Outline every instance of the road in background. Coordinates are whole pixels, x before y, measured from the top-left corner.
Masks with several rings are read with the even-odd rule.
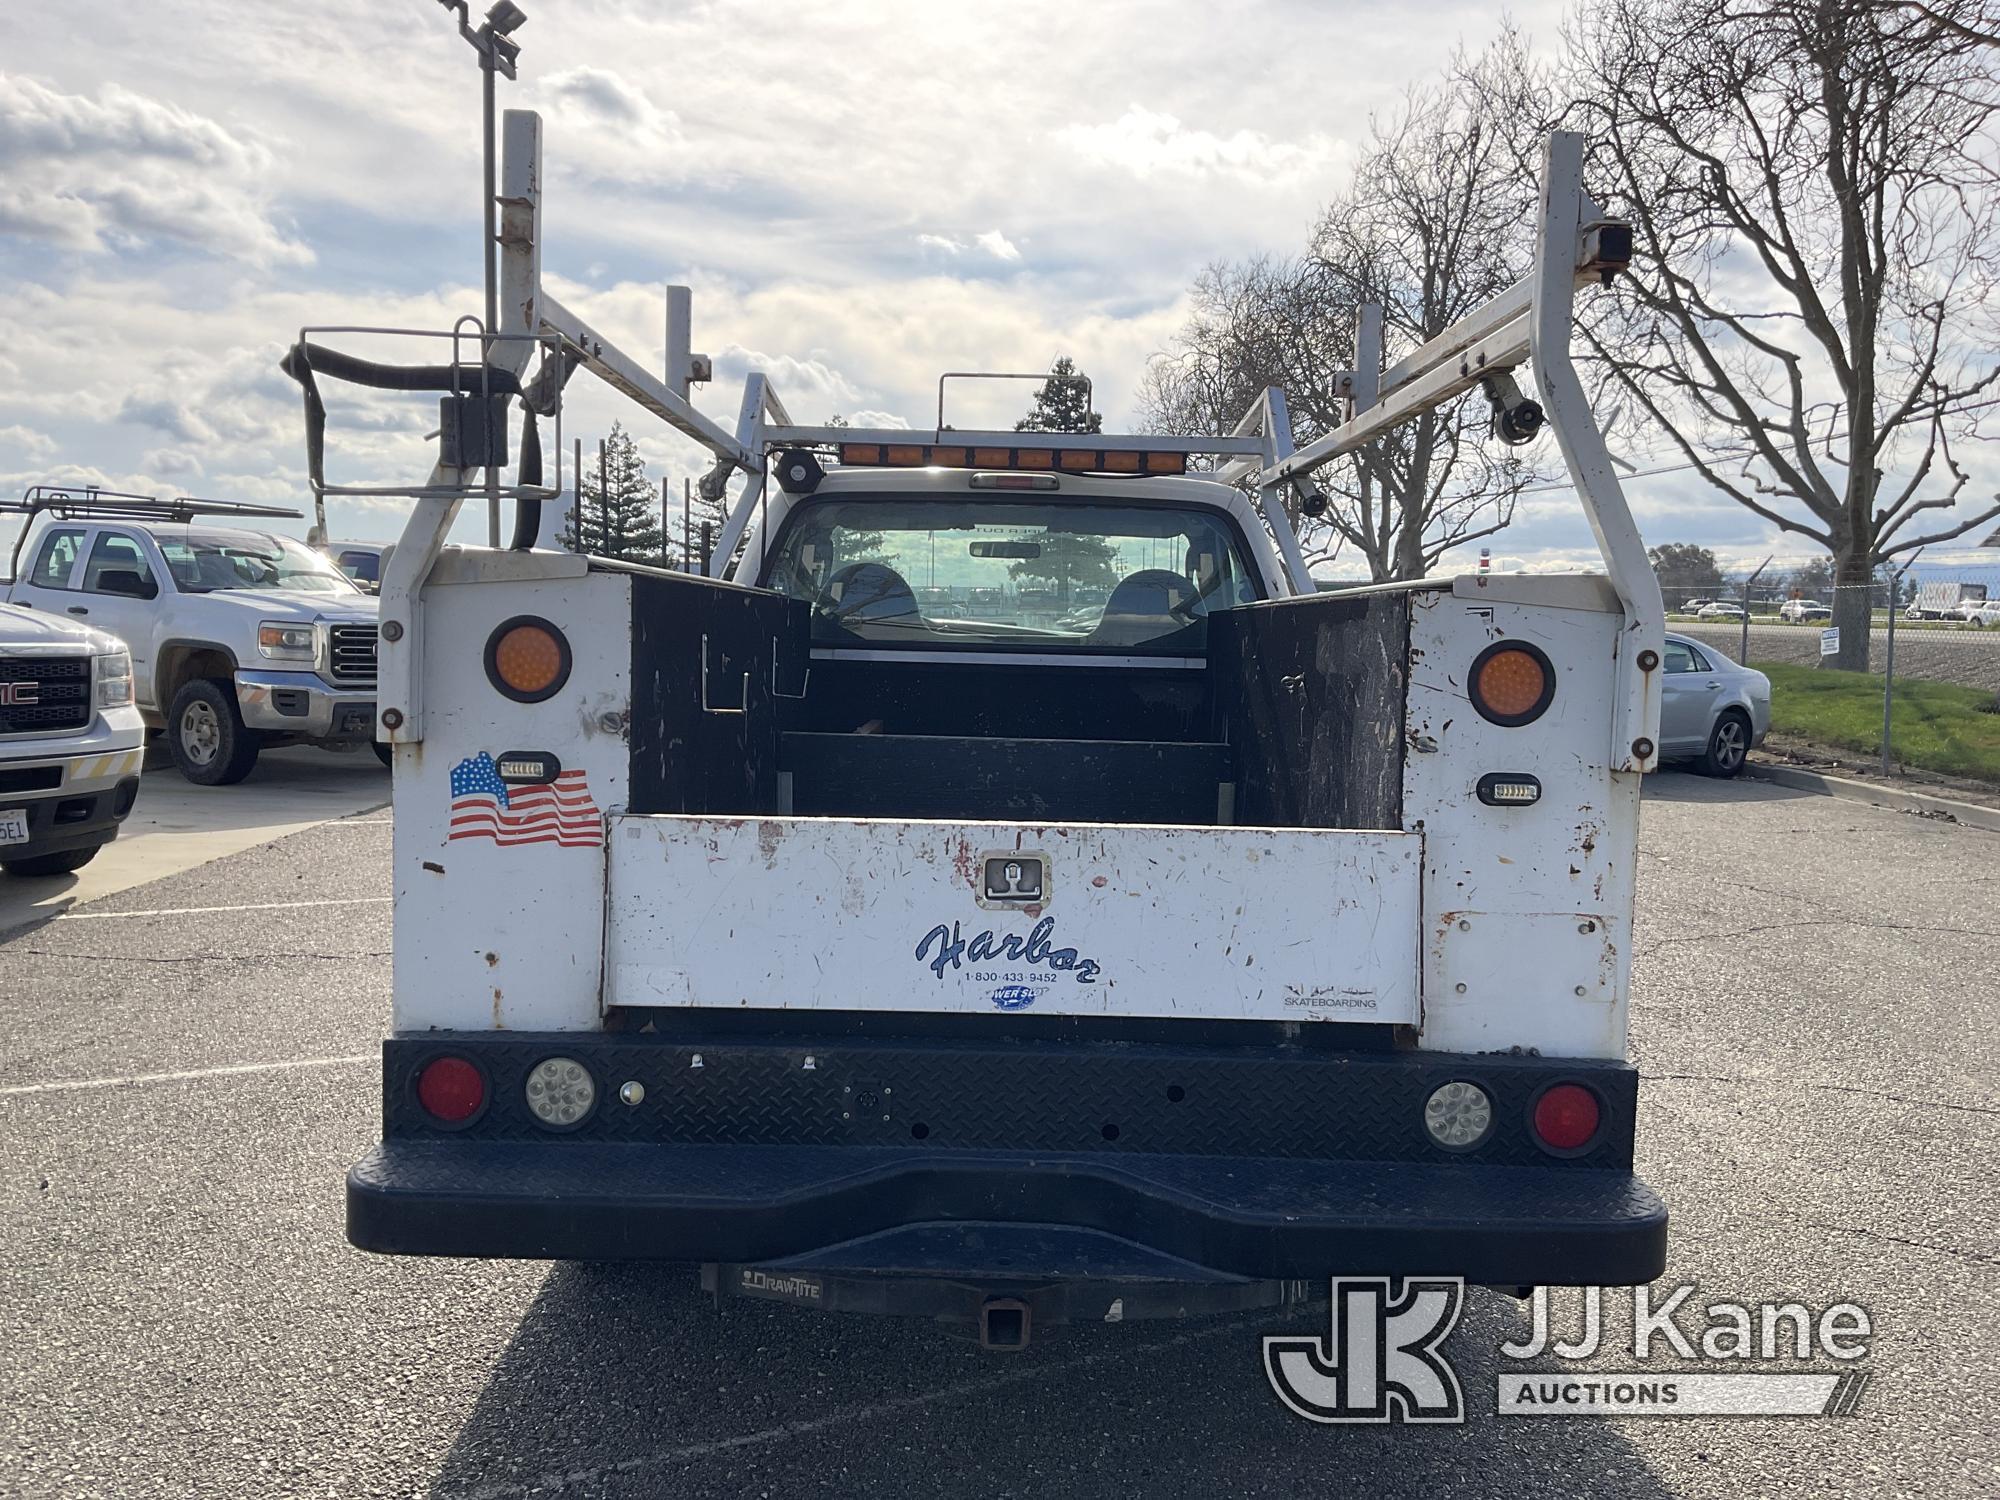
[[[328,824],[77,909],[0,946],[0,1493],[15,1496],[421,1495],[502,1500],[531,1496],[1503,1496],[1990,1495],[2000,1489],[2000,1384],[1992,1379],[2000,1111],[1992,973],[2000,836],[1758,784],[1652,777],[1643,821],[1632,1027],[1643,1084],[1638,1164],[1674,1211],[1667,1284],[1700,1281],[1697,1299],[1862,1301],[1875,1317],[1871,1385],[1847,1419],[1496,1418],[1497,1343],[1526,1331],[1521,1305],[1479,1290],[1447,1348],[1465,1384],[1471,1416],[1464,1428],[1317,1428],[1283,1412],[1261,1374],[1259,1335],[1281,1326],[1274,1316],[1054,1330],[1022,1354],[984,1355],[926,1325],[831,1316],[768,1303],[709,1308],[688,1273],[659,1267],[389,1259],[355,1253],[342,1240],[342,1172],[378,1135],[378,1040],[389,1019],[389,826],[378,816]],[[296,907],[229,910],[297,895]]]
[[[139,797],[117,838],[80,871],[64,876],[21,880],[0,874],[0,932],[322,823],[386,804],[390,797],[390,774],[366,747],[348,753],[293,746],[264,752],[249,779],[233,787],[196,787],[172,768],[162,748],[148,750]]]
[[[2000,629],[1975,630],[1962,627],[1898,623],[1896,634],[1896,677],[1912,677],[2000,691]],[[1818,665],[1822,624],[1802,625],[1758,624],[1750,624],[1748,664],[1766,662]],[[1742,626],[1740,622],[1669,622],[1666,629],[1716,647],[1734,661],[1742,655]],[[1883,670],[1889,636],[1886,627],[1871,630],[1870,666],[1877,674]]]

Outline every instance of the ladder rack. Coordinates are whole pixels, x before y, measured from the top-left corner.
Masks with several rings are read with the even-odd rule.
[[[1084,441],[1101,452],[1157,451],[1215,458],[1214,479],[1246,487],[1279,549],[1292,592],[1310,595],[1315,589],[1285,502],[1306,490],[1313,470],[1380,437],[1392,427],[1483,386],[1515,433],[1551,427],[1625,615],[1612,726],[1612,769],[1637,773],[1653,766],[1664,622],[1659,589],[1569,352],[1575,289],[1615,275],[1631,256],[1630,229],[1609,216],[1582,190],[1582,136],[1555,131],[1544,144],[1533,272],[1423,346],[1384,368],[1381,308],[1358,309],[1356,368],[1340,377],[1347,417],[1335,430],[1296,450],[1283,392],[1268,388],[1228,435],[1087,434]],[[750,373],[733,429],[694,407],[690,388],[710,376],[712,361],[690,348],[691,294],[685,287],[668,286],[664,363],[658,374],[565,306],[543,283],[541,261],[542,122],[534,112],[509,110],[504,117],[499,195],[500,323],[485,337],[495,390],[510,389],[544,415],[555,410],[569,367],[584,368],[701,446],[716,460],[700,483],[705,498],[722,499],[734,474],[745,476],[714,545],[708,571],[722,577],[768,490],[770,455],[779,448],[844,444],[902,445],[925,436],[907,429],[856,429],[795,424],[763,373]],[[400,639],[382,638],[381,677],[386,736],[398,742],[423,738],[421,591],[464,499],[497,493],[495,475],[439,463],[425,484],[408,488],[416,505],[382,582],[383,607],[404,624]],[[1020,446],[1023,434],[951,430],[954,446]],[[1522,394],[1511,372],[1532,365],[1539,405]],[[535,527],[517,525],[516,551],[533,546]],[[540,348],[542,371],[530,381],[526,366]],[[1065,435],[1037,434],[1055,447]]]

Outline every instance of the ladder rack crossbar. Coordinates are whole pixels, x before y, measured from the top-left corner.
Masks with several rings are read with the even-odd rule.
[[[1260,483],[1286,482],[1380,436],[1393,427],[1476,386],[1488,376],[1512,368],[1528,358],[1530,351],[1530,320],[1525,309],[1483,336],[1455,344],[1430,368],[1391,387],[1385,382],[1385,394],[1377,403],[1265,471]]]
[[[956,430],[948,428],[934,435],[927,429],[786,426],[765,426],[760,438],[765,448],[850,444],[1059,449],[1068,446],[1118,452],[1166,452],[1182,454],[1257,457],[1264,451],[1258,437],[1174,434],[1168,435]]]
[[[0,513],[30,515],[49,513],[65,519],[91,516],[182,521],[202,516],[231,517],[246,519],[301,519],[302,512],[294,508],[186,497],[168,499],[125,492],[78,490],[36,484],[18,501],[0,500]]]
[[[591,330],[580,317],[567,308],[544,285],[539,298],[541,324],[546,330],[561,335],[566,346],[578,352],[584,367],[642,407],[706,448],[714,455],[746,470],[757,464],[752,452],[719,424],[713,421],[607,338]]]

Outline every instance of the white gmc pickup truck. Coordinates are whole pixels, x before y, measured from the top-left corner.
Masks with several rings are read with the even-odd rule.
[[[53,876],[79,869],[113,838],[137,799],[144,729],[133,701],[130,659],[121,643],[103,631],[0,604],[0,869],[13,876]]]
[[[131,653],[136,704],[148,728],[162,730],[176,767],[196,785],[225,785],[243,780],[266,745],[301,742],[336,747],[374,742],[377,601],[349,581],[326,557],[283,535],[209,522],[298,516],[286,509],[36,487],[21,502],[0,508],[28,515],[16,548],[8,602],[108,631],[125,641]]]

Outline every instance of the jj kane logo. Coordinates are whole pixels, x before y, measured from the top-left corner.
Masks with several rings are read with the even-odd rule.
[[[1336,1278],[1331,1282],[1329,1331],[1324,1337],[1268,1336],[1263,1339],[1265,1373],[1280,1400],[1297,1415],[1318,1423],[1463,1423],[1465,1402],[1457,1376],[1438,1348],[1455,1326],[1463,1309],[1464,1285],[1462,1278]]]
[[[1495,1412],[1501,1416],[1632,1415],[1691,1416],[1849,1416],[1855,1412],[1871,1377],[1858,1364],[1867,1355],[1874,1324],[1866,1308],[1846,1300],[1815,1309],[1797,1301],[1693,1305],[1694,1285],[1659,1290],[1643,1285],[1632,1288],[1627,1368],[1603,1368],[1621,1360],[1620,1340],[1611,1336],[1602,1287],[1579,1287],[1580,1317],[1576,1338],[1559,1337],[1547,1287],[1532,1294],[1527,1337],[1499,1344]],[[1440,1349],[1464,1310],[1464,1282],[1455,1278],[1335,1278],[1330,1282],[1329,1330],[1321,1336],[1271,1335],[1262,1340],[1266,1376],[1281,1401],[1297,1415],[1317,1423],[1463,1423],[1466,1409],[1458,1376]],[[1510,1368],[1506,1361],[1546,1361],[1554,1368]],[[1682,1368],[1646,1367],[1662,1355]],[[1826,1360],[1836,1369],[1800,1369]]]

